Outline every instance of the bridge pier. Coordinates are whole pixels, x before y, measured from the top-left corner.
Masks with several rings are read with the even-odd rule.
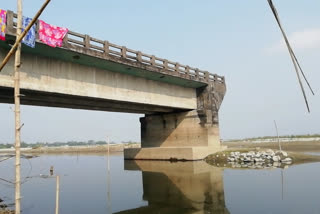
[[[167,160],[199,160],[204,158],[208,155],[226,149],[221,145],[220,141],[218,113],[226,88],[224,83],[213,83],[202,89],[197,90],[198,108],[199,109],[185,112],[160,114],[156,115],[146,115],[142,118],[140,118],[141,126],[141,148],[135,148],[125,149],[124,154],[125,159]]]

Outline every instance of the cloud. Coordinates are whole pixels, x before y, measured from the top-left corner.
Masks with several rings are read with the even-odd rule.
[[[301,31],[292,33],[292,34],[288,36],[289,41],[294,51],[295,50],[316,49],[320,48],[320,28],[316,28],[312,29],[308,29]],[[266,49],[268,51],[267,52],[271,53],[287,51],[287,48],[285,44],[284,39],[281,39],[280,41],[274,44],[270,47]]]

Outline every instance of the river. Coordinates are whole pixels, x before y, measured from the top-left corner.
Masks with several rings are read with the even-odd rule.
[[[209,213],[255,214],[284,213],[296,214],[320,213],[320,205],[319,201],[320,195],[320,163],[314,163],[292,166],[287,169],[264,169],[260,170],[228,169],[211,166],[202,161],[198,162],[133,161],[124,161],[122,153],[110,156],[110,175],[107,169],[107,157],[102,155],[41,155],[35,158],[22,160],[22,214],[49,214],[55,212],[56,184],[55,177],[48,177],[50,167],[54,166],[54,175],[60,175],[60,214],[112,213],[127,214],[135,214],[139,213],[146,214],[171,214],[188,213],[192,214]],[[13,181],[14,175],[14,158],[0,163],[0,198],[5,201],[0,204],[14,204],[14,185],[6,181]]]

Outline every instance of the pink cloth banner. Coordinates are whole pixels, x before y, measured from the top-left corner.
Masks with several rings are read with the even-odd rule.
[[[39,39],[44,43],[52,47],[57,47],[55,46],[61,47],[63,42],[64,37],[65,37],[68,32],[68,30],[67,28],[59,27],[52,25],[48,24],[41,20],[39,20]]]
[[[1,9],[0,10],[0,40],[1,40],[5,41],[5,37],[6,25],[6,11]]]

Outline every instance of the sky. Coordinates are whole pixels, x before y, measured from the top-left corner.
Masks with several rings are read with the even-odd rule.
[[[316,95],[312,96],[307,92],[312,113],[308,114],[291,60],[273,16],[266,0],[255,1],[251,0],[233,1],[201,0],[203,1],[183,0],[170,1],[128,0],[107,1],[103,0],[80,1],[52,0],[40,18],[48,23],[68,28],[73,31],[88,35],[133,49],[185,64],[225,76],[227,85],[227,92],[220,110],[220,130],[222,139],[233,139],[260,136],[276,135],[273,120],[277,121],[280,135],[320,133],[320,81],[320,1],[308,0],[303,1],[281,0],[273,0],[294,50],[311,84]],[[37,142],[104,140],[108,137],[111,141],[140,141],[140,127],[139,118],[144,115],[26,106],[22,106],[22,121],[25,125],[22,130],[22,141]],[[0,104],[0,143],[12,143],[14,139],[14,116],[11,105]],[[33,17],[42,4],[42,0],[23,0],[24,16]],[[1,9],[16,11],[16,0],[0,2]]]

